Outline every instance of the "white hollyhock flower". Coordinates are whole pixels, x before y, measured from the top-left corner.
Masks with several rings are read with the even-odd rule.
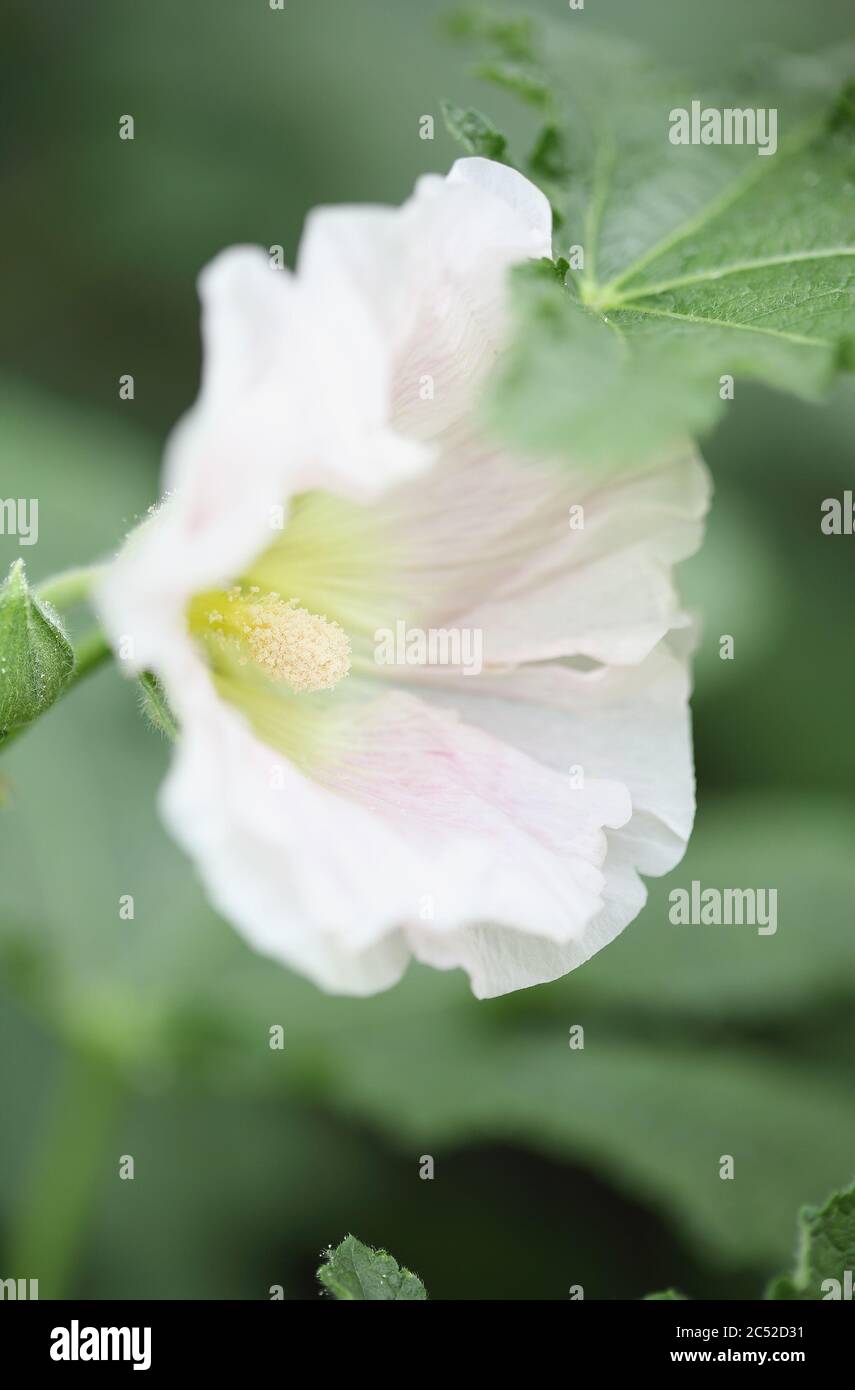
[[[483,159],[464,159],[445,178],[425,177],[404,207],[323,209],[309,218],[295,274],[273,269],[262,251],[240,248],[222,254],[202,275],[204,366],[200,397],[168,445],[165,504],[129,540],[101,586],[99,604],[112,639],[132,642],[132,667],[159,675],[181,729],[161,802],[167,824],[197,865],[213,903],[261,950],[332,991],[363,995],[392,985],[413,957],[440,968],[464,967],[480,997],[559,977],[605,945],[640,911],[646,894],[639,874],[663,874],[680,859],[693,821],[693,784],[683,615],[672,584],[671,567],[698,546],[709,487],[701,462],[687,452],[634,472],[520,459],[483,437],[477,413],[480,389],[506,334],[506,272],[513,263],[551,255],[549,203],[521,174]],[[425,639],[438,630],[483,641],[481,667],[378,665],[377,644],[400,631]],[[582,506],[584,528],[570,526],[570,509]]]

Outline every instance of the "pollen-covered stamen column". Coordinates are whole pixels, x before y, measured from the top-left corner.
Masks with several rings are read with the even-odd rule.
[[[235,586],[227,591],[214,591],[197,597],[191,604],[189,616],[191,631],[203,638],[213,637],[220,645],[238,650],[239,665],[254,663],[274,679],[282,681],[297,693],[332,689],[349,673],[351,662],[351,644],[348,635],[338,623],[300,606],[297,598],[285,599],[275,592],[264,593],[258,586]]]

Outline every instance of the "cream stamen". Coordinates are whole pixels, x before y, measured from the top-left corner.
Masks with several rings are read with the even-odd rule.
[[[277,593],[264,594],[256,585],[244,591],[237,585],[226,593],[225,612],[213,606],[207,613],[208,623],[226,639],[237,639],[246,654],[241,657],[241,665],[253,661],[273,678],[284,682],[294,691],[300,693],[331,689],[349,674],[351,663],[351,642],[344,629],[337,623],[299,606],[298,599],[283,600]]]

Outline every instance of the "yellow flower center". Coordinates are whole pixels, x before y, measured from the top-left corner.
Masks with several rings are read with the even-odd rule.
[[[277,592],[263,592],[258,585],[247,588],[236,586],[226,591],[211,591],[196,597],[189,608],[190,629],[197,635],[236,655],[239,665],[254,664],[274,680],[283,682],[296,693],[330,690],[349,674],[351,663],[351,644],[348,635],[338,623],[300,606],[297,598],[283,599]]]
[[[234,580],[235,584],[196,595],[186,607],[189,633],[204,648],[218,694],[249,721],[256,736],[276,753],[315,776],[332,767],[341,767],[351,755],[360,708],[376,693],[374,652],[376,628],[392,626],[412,599],[406,581],[409,558],[399,528],[374,507],[317,490],[291,498],[284,527],[271,532],[271,541]]]

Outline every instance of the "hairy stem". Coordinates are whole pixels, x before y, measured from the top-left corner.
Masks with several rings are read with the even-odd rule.
[[[53,576],[38,586],[36,590],[37,596],[59,610],[63,611],[85,601],[89,596],[94,585],[106,566],[100,565],[73,568]]]

